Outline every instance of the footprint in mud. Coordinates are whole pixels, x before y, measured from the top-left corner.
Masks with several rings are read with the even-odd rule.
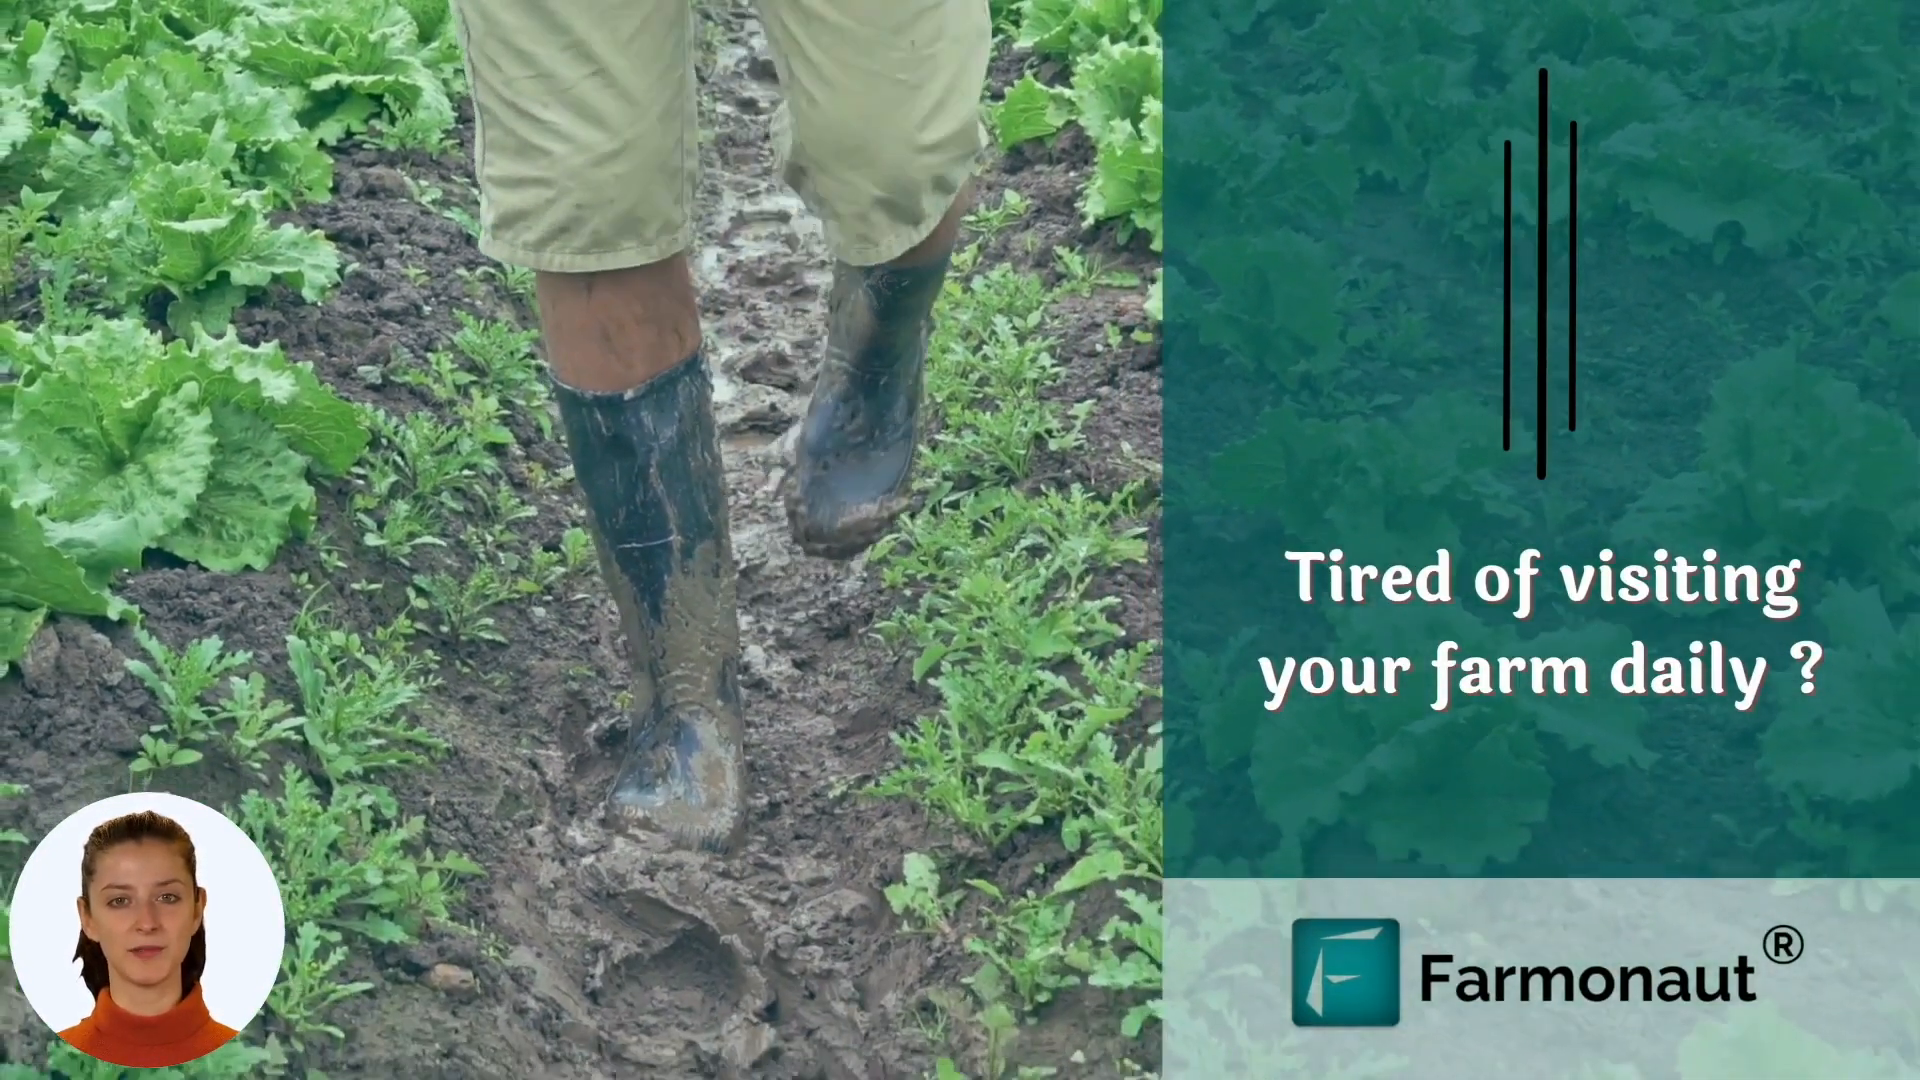
[[[539,843],[548,853],[538,879],[523,892],[524,913],[543,923],[534,938],[553,945],[544,956],[521,948],[512,962],[531,976],[529,989],[559,1013],[557,1028],[595,1042],[598,1052],[647,1076],[720,1078],[775,1077],[811,1080],[871,1080],[865,1047],[869,1017],[854,982],[828,962],[819,942],[844,940],[879,926],[877,899],[848,888],[818,892],[831,874],[824,866],[790,866],[760,858],[749,868],[670,848],[664,841],[605,832],[597,826],[575,825],[557,843]]]

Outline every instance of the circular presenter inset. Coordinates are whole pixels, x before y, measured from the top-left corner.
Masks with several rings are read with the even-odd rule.
[[[281,892],[269,862],[246,834],[219,811],[188,798],[164,793],[133,793],[100,800],[72,814],[45,836],[30,854],[15,887],[9,919],[12,963],[25,998],[38,1016],[66,1042],[95,1059],[128,1068],[171,1068],[204,1057],[228,1042],[260,1012],[278,978],[286,937]]]

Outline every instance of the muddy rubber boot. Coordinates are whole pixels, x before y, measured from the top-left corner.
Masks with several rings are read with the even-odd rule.
[[[622,823],[665,834],[682,848],[725,853],[743,840],[746,814],[744,727],[738,684],[740,650],[735,578],[721,450],[713,414],[710,376],[702,354],[698,355],[626,394],[585,393],[555,382],[555,392],[576,475],[588,508],[604,581],[619,607],[632,670],[632,716],[628,747],[608,807]]]
[[[917,450],[932,313],[951,263],[948,254],[932,263],[908,268],[835,266],[829,309],[828,343],[797,443],[795,464],[786,481],[785,503],[793,540],[809,556],[840,560],[852,559],[880,539],[909,504],[911,476]]]

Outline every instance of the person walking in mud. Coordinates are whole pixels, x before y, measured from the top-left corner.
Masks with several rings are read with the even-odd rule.
[[[735,576],[722,460],[688,250],[694,242],[699,145],[695,66],[696,15],[689,0],[454,0],[475,112],[475,164],[485,256],[533,270],[544,346],[572,462],[590,517],[603,577],[620,610],[632,672],[631,739],[609,800],[614,814],[686,847],[725,853],[744,839],[747,807]],[[986,135],[979,113],[993,37],[986,0],[757,0],[784,100],[772,123],[780,175],[821,222],[834,260],[826,345],[782,496],[794,540],[807,555],[845,561],[870,548],[906,506],[917,441],[931,311],[945,278]]]

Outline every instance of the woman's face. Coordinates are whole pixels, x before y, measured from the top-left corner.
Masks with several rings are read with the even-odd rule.
[[[79,909],[83,932],[101,945],[113,977],[139,987],[158,987],[169,978],[177,980],[192,938],[201,925],[206,894],[194,886],[185,860],[175,845],[163,841],[151,840],[116,845],[100,855],[87,897]]]

